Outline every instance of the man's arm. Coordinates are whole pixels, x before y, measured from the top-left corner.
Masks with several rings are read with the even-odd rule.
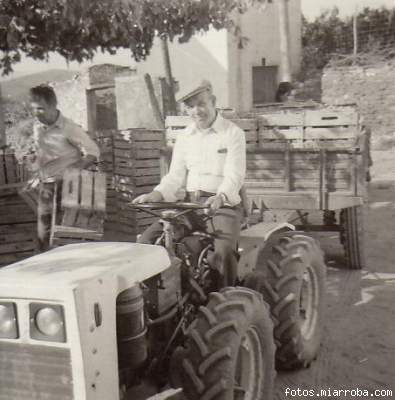
[[[154,188],[154,191],[161,193],[165,201],[174,201],[178,200],[177,195],[177,191],[184,185],[187,173],[186,161],[185,152],[185,138],[179,136],[176,141],[173,151],[171,165],[168,174],[163,177],[159,185]]]
[[[98,146],[95,142],[82,128],[75,124],[71,129],[67,129],[67,138],[69,142],[80,150],[81,154],[81,158],[79,167],[86,168],[94,162],[99,160],[100,155],[100,151]]]

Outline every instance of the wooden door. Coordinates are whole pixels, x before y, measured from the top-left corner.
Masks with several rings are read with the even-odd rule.
[[[253,95],[253,105],[268,103],[274,103],[277,89],[277,82],[278,66],[257,66],[252,68],[252,73]]]

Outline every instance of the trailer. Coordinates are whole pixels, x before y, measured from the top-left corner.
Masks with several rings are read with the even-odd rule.
[[[239,117],[232,113],[224,113],[225,117],[229,118],[245,132],[247,147],[247,168],[245,186],[249,211],[253,215],[258,210],[261,218],[273,218],[278,221],[292,219],[293,224],[298,219],[297,225],[305,231],[332,231],[340,233],[340,239],[344,248],[347,267],[351,269],[359,269],[364,267],[365,263],[363,238],[364,234],[363,216],[364,204],[367,199],[367,177],[369,169],[369,132],[362,126],[358,112],[354,106],[330,107],[322,107],[313,109],[293,108],[283,108],[264,110]],[[166,136],[167,150],[164,154],[167,161],[176,138],[189,122],[189,117],[168,117],[166,121]],[[318,211],[322,212],[322,223],[309,223],[308,214]]]

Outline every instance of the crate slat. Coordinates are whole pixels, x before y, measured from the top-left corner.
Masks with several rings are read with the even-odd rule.
[[[247,170],[246,176],[246,180],[261,179],[274,179],[283,177],[283,170],[279,169],[278,170],[274,169],[270,170]]]
[[[0,254],[5,254],[19,252],[28,251],[32,251],[36,249],[36,241],[34,240],[28,240],[30,241],[25,241],[12,243],[0,244]]]
[[[264,127],[295,127],[299,126],[304,127],[304,112],[297,113],[281,112],[279,113],[265,114],[258,116],[258,122],[259,128]]]
[[[230,119],[231,121],[241,129],[244,131],[257,131],[258,127],[258,123],[257,119]]]
[[[79,196],[80,176],[80,172],[76,169],[70,169],[65,172],[63,177],[62,198],[62,207],[65,208],[75,208],[75,209],[79,208]]]
[[[268,129],[266,127],[262,127],[257,134],[258,140],[262,145],[266,144],[265,141],[270,139],[273,140],[275,139],[280,140],[298,140],[296,139],[302,140],[304,132],[303,126],[298,126],[292,127],[275,127]]]
[[[94,198],[93,203],[94,201],[93,208],[94,210],[104,212],[106,209],[106,181],[107,179],[106,174],[102,173],[96,173],[94,176]]]
[[[350,127],[336,126],[334,127],[306,127],[304,131],[304,139],[309,140],[318,140],[339,139],[356,139],[358,132],[355,126]]]
[[[265,159],[259,160],[250,160],[248,159],[246,163],[247,163],[247,173],[249,171],[248,170],[273,169],[275,170],[284,168],[284,160],[278,160],[280,159],[272,160],[263,160]]]
[[[358,113],[353,110],[345,111],[347,110],[305,110],[305,120],[304,122],[305,126],[338,126],[340,125],[345,126],[354,125],[354,126],[358,125]]]
[[[81,192],[80,207],[82,209],[88,210],[92,209],[93,205],[92,203],[93,201],[93,173],[90,171],[83,170],[80,172],[81,182],[80,188]]]

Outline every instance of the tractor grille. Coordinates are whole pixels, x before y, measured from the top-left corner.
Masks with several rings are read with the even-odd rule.
[[[73,389],[70,350],[51,347],[0,342],[0,400],[73,400]]]

